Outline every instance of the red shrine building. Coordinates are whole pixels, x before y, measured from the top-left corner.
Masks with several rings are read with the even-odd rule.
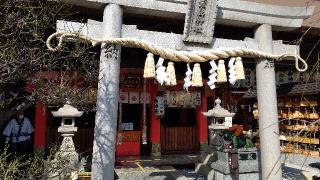
[[[199,87],[190,87],[186,92],[183,87],[183,80],[185,76],[185,63],[175,63],[177,85],[173,87],[161,85],[153,79],[143,79],[143,70],[147,52],[138,49],[122,48],[121,55],[118,114],[116,156],[127,156],[198,153],[208,145],[208,120],[202,113],[214,107],[214,101],[218,96],[222,101],[224,108],[234,112],[239,112],[233,121],[238,124],[242,125],[244,130],[254,130],[252,114],[252,110],[255,99],[255,94],[251,95],[252,89],[256,89],[255,74],[255,64],[244,62],[246,79],[233,86],[229,84],[218,85],[216,89],[212,90],[206,85]],[[35,131],[34,138],[34,148],[44,150],[54,145],[60,144],[57,129],[60,124],[60,120],[53,117],[50,111],[56,111],[59,107],[52,105],[44,105],[39,101],[35,106],[32,113]],[[167,19],[144,16],[136,16],[128,13],[123,16],[123,24],[129,27],[136,25],[135,31],[144,32],[156,31],[160,33],[170,33],[183,34],[184,20]],[[86,113],[76,121],[77,131],[73,139],[77,150],[82,156],[92,155],[92,151],[95,121],[95,110]],[[252,28],[244,27],[237,27],[216,23],[214,33],[216,38],[241,40],[252,36]],[[274,39],[283,39],[291,41],[301,36],[304,28],[312,25],[306,23],[302,28],[293,32],[273,32]],[[277,67],[277,82],[279,86],[293,80],[288,80],[288,69],[293,69],[293,64],[282,64]],[[301,56],[306,57],[315,42],[311,34],[308,39],[301,44]],[[97,87],[93,87],[83,94],[88,103],[95,104]],[[59,79],[59,72],[42,72],[37,75],[49,79]],[[81,12],[82,8],[78,7],[83,17],[96,18],[98,13],[101,17],[101,12],[97,13],[90,11]],[[201,64],[202,75],[206,83],[209,70],[209,64]],[[317,102],[318,90],[310,92],[310,98]],[[292,101],[301,97],[298,95],[292,98],[280,97],[285,101]],[[316,57],[312,55],[311,64],[316,62]],[[315,76],[313,81],[318,81],[319,77]],[[306,78],[302,76],[303,82],[307,83]],[[264,3],[268,1],[258,1]]]
[[[205,88],[189,88],[188,92],[183,91],[183,83],[181,80],[176,87],[161,86],[153,80],[143,80],[143,66],[140,68],[129,68],[125,67],[121,68],[118,114],[118,130],[116,152],[116,156],[153,155],[183,153],[199,153],[201,146],[206,146],[208,141],[208,133],[207,118],[201,113],[207,111],[207,101],[215,99],[215,92]],[[34,147],[41,149],[47,148],[59,142],[57,137],[60,137],[56,129],[60,126],[60,120],[53,117],[51,111],[55,110],[60,107],[47,107],[40,103],[35,106],[35,117],[34,121],[35,131]],[[92,149],[94,125],[95,112],[90,112],[77,119],[76,124],[78,130],[75,134],[74,139],[75,145],[79,153],[92,154]],[[155,100],[160,94],[164,99],[165,112],[160,112]],[[96,88],[92,88],[92,90],[87,92],[86,98],[93,100],[96,93]],[[54,74],[56,77],[49,77],[54,79],[58,77],[57,73],[49,72],[49,74]],[[144,59],[139,60],[142,66]],[[181,75],[185,72],[181,71]]]

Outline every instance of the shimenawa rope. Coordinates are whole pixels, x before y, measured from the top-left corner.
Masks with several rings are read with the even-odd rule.
[[[54,51],[59,50],[62,46],[62,42],[66,39],[77,39],[90,42],[94,46],[102,43],[120,45],[120,46],[143,49],[153,54],[161,56],[162,58],[170,60],[176,62],[184,62],[188,63],[197,62],[204,62],[214,60],[225,59],[231,57],[247,57],[254,58],[271,59],[277,61],[290,60],[294,60],[296,69],[300,72],[305,72],[308,68],[307,62],[297,54],[287,53],[280,55],[275,55],[256,50],[245,48],[240,47],[236,48],[221,48],[208,50],[198,51],[180,51],[171,49],[167,49],[145,41],[134,38],[113,38],[101,40],[92,38],[82,35],[78,33],[74,33],[56,32],[49,36],[47,40],[46,44],[49,50]],[[58,44],[56,47],[52,47],[51,44],[52,39],[56,37],[58,38]],[[299,62],[302,63],[302,68],[299,67]]]

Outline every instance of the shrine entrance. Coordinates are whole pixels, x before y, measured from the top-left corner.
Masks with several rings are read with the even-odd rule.
[[[161,154],[188,153],[196,153],[199,149],[198,131],[197,127],[196,118],[196,108],[167,108],[165,115],[161,120]]]

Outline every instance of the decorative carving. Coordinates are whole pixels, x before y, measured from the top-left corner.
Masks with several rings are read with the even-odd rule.
[[[174,3],[185,4],[187,3],[187,0],[158,0],[156,1],[161,1]]]
[[[217,0],[189,0],[188,5],[188,11],[186,14],[184,32],[184,41],[193,42],[205,43],[209,44],[212,42],[213,38],[214,26],[216,18],[217,10]]]
[[[71,152],[75,152],[75,148],[74,143],[72,137],[73,136],[64,136],[63,139],[62,143],[60,147],[60,152],[67,152],[67,153]]]
[[[109,58],[107,59],[113,58],[117,59],[119,54],[119,50],[117,46],[116,48],[116,45],[110,44],[104,44],[102,48],[104,50],[103,54],[104,52],[104,57]]]
[[[170,107],[170,108],[174,107],[183,108],[193,108],[201,106],[201,92],[197,91],[192,92],[178,91],[166,91],[164,94],[164,103],[166,107]]]
[[[266,59],[265,68],[274,68],[274,64],[275,66],[274,60],[268,59],[267,61]]]

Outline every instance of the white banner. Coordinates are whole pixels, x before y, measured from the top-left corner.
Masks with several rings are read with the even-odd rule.
[[[144,102],[144,93],[142,93],[144,92],[140,93],[140,103],[143,104]],[[146,104],[149,104],[150,102],[150,94],[148,93],[146,93]]]
[[[139,96],[139,92],[129,92],[129,104],[139,104],[140,99]]]
[[[119,102],[122,103],[128,103],[129,101],[129,96],[128,92],[120,92],[119,97]]]

